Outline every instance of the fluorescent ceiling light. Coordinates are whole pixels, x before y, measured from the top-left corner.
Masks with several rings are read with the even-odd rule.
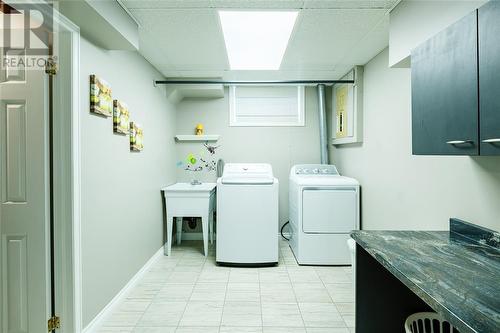
[[[231,70],[277,70],[279,69],[298,14],[298,11],[219,11],[219,15],[224,36],[225,43]]]

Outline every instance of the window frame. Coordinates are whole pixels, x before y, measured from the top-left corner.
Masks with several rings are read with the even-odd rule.
[[[251,121],[245,122],[237,119],[236,88],[241,87],[247,87],[242,85],[234,85],[229,87],[229,126],[232,127],[305,127],[305,85],[294,85],[297,89],[297,107],[298,116],[296,122],[266,122],[264,118],[262,121]],[[276,85],[257,85],[257,87],[276,87]]]

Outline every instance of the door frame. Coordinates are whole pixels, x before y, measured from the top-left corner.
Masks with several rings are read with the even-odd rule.
[[[44,6],[38,6],[33,2],[34,7],[44,13],[45,17],[52,17],[55,32],[64,32],[66,37],[57,39],[60,52],[65,54],[63,63],[59,64],[57,73],[54,79],[52,95],[53,101],[53,147],[47,147],[52,149],[53,157],[52,166],[54,175],[52,192],[54,205],[53,213],[54,221],[54,233],[55,289],[55,315],[61,318],[61,326],[57,333],[82,333],[82,294],[81,271],[81,231],[80,227],[81,213],[80,207],[81,199],[81,173],[80,92],[80,28],[64,16],[54,7],[50,11]],[[11,7],[16,8],[16,2],[6,1]],[[59,78],[64,84],[55,84]],[[47,295],[50,295],[50,284],[47,288]],[[46,270],[50,271],[50,265],[48,261]]]
[[[80,208],[81,198],[81,179],[80,88],[80,31],[78,27],[55,9],[52,13],[55,27],[65,34],[65,38],[59,38],[59,57],[63,52],[66,57],[59,64],[57,73],[53,80],[61,80],[62,84],[54,84],[53,99],[53,133],[54,137],[53,152],[53,166],[55,175],[53,184],[54,216],[55,296],[56,315],[61,318],[61,328],[56,332],[69,333],[80,333],[82,328],[81,247],[81,212]]]

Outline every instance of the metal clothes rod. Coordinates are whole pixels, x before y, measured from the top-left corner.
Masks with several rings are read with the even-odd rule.
[[[341,83],[348,84],[353,84],[356,82],[353,80],[287,80],[279,81],[281,80],[271,81],[234,81],[212,80],[155,80],[154,83],[155,86],[160,84],[169,85],[197,84],[212,84],[235,85],[297,85],[313,85],[322,84],[326,85],[341,84]]]

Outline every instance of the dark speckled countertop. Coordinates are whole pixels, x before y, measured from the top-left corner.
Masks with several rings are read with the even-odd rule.
[[[355,231],[351,233],[352,238],[380,263],[439,314],[455,326],[462,333],[500,333],[500,251],[498,247],[498,233],[483,229],[491,232],[486,238],[476,232],[468,236],[464,231],[472,225],[456,220],[450,220],[450,231]]]

